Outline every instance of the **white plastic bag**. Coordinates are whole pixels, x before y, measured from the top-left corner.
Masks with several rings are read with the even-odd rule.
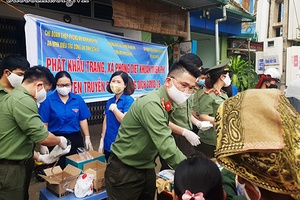
[[[83,198],[83,197],[91,195],[93,192],[93,181],[94,175],[92,174],[81,174],[78,178],[74,189],[74,193],[77,198]]]

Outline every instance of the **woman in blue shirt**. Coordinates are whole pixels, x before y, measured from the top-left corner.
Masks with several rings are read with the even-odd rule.
[[[98,151],[102,153],[104,148],[105,159],[108,160],[110,153],[110,149],[111,145],[115,140],[118,133],[118,130],[121,122],[126,113],[129,109],[134,100],[130,95],[134,93],[134,85],[133,81],[129,75],[125,72],[121,71],[115,71],[112,75],[107,86],[107,91],[116,94],[107,101],[103,123],[102,132]]]
[[[63,169],[65,166],[65,157],[68,155],[76,154],[79,147],[84,147],[81,130],[85,137],[85,145],[88,150],[93,150],[90,138],[87,119],[91,116],[91,114],[85,102],[81,96],[77,94],[71,93],[72,83],[72,79],[69,73],[65,71],[61,71],[56,74],[55,78],[56,84],[56,91],[49,95],[44,102],[41,103],[39,109],[39,113],[44,124],[48,129],[49,132],[51,132],[57,136],[63,136],[71,141],[71,148],[70,152],[66,155],[61,157],[58,163]]]

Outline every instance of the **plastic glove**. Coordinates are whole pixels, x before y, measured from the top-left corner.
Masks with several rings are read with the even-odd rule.
[[[202,130],[203,131],[207,130],[213,127],[213,123],[212,125],[209,121],[197,121],[196,125],[198,129]]]
[[[44,164],[50,164],[55,162],[60,158],[58,157],[52,157],[48,154],[42,155],[43,154],[39,154],[37,161],[40,162],[42,162]]]
[[[103,153],[104,149],[104,140],[102,137],[100,140],[99,149],[98,147],[98,152]]]
[[[61,136],[59,136],[60,140],[59,146],[63,149],[66,149],[67,145],[67,139],[65,137]]]
[[[115,108],[116,109],[117,108],[117,104],[114,103],[109,106],[109,110],[113,112]]]
[[[93,148],[90,138],[90,136],[85,136],[85,141],[86,149],[91,150],[93,150]]]
[[[54,158],[59,157],[65,155],[69,153],[71,149],[71,145],[68,145],[66,149],[63,150],[60,146],[56,145],[50,153],[50,155],[49,153],[50,157]]]
[[[182,135],[183,136],[189,141],[192,146],[196,146],[200,144],[201,143],[199,139],[201,138],[198,135],[191,131],[186,129],[184,129]]]
[[[41,145],[40,146],[40,154],[49,154],[49,150],[47,146]]]

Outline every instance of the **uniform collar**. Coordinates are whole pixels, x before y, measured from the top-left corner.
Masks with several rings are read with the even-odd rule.
[[[3,92],[8,93],[2,85],[0,83],[0,91],[5,91]]]
[[[123,100],[124,99],[126,94],[123,93],[118,100],[119,102],[119,100]],[[116,101],[116,95],[113,96],[114,101]]]
[[[217,89],[213,88],[212,88],[205,90],[204,94],[205,92],[205,94],[209,94],[213,92],[217,97],[220,93]]]
[[[172,105],[165,89],[164,86],[161,86],[161,87],[157,89],[159,94],[162,107],[168,112],[172,110]]]
[[[21,86],[16,86],[18,87],[14,88],[14,90],[18,90],[24,93],[26,93],[24,94],[31,96],[34,100],[34,98],[25,88]],[[5,91],[5,90],[4,89],[4,91]]]

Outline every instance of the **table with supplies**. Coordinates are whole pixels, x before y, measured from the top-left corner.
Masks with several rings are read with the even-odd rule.
[[[93,193],[92,195],[84,197],[85,198],[76,198],[74,194],[70,194],[64,197],[60,198],[59,198],[54,194],[45,188],[42,188],[40,191],[40,196],[39,200],[73,200],[77,199],[86,200],[100,200],[105,199],[107,198],[107,194],[105,189],[104,191],[97,193]]]

